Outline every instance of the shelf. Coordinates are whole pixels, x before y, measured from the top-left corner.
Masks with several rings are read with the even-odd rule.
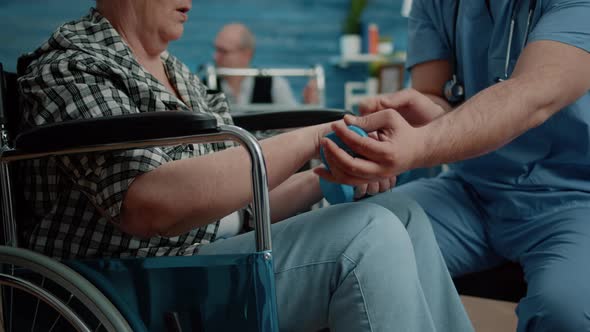
[[[393,63],[404,63],[406,57],[405,53],[395,53],[391,55],[369,54],[360,54],[344,57],[339,56],[331,58],[331,64],[342,67],[346,67],[351,64],[368,63],[376,62]]]

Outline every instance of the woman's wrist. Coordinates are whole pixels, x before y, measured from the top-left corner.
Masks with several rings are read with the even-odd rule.
[[[333,131],[332,128],[332,124],[335,122],[330,122],[311,127],[315,129],[314,140],[314,146],[315,152],[314,156],[317,158],[319,155],[319,153],[321,145],[321,140],[328,134]]]
[[[312,169],[301,173],[301,175],[305,184],[306,189],[310,198],[310,204],[314,204],[320,201],[323,197],[323,195],[319,183],[319,177]]]

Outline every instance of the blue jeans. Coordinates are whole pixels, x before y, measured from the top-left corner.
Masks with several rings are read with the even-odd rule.
[[[520,301],[517,310],[519,332],[537,331],[590,331],[590,267],[588,255],[590,251],[590,229],[589,225],[590,205],[558,206],[548,211],[527,216],[499,217],[486,209],[486,204],[469,185],[449,171],[436,178],[414,181],[395,189],[395,195],[411,196],[424,208],[430,219],[439,245],[451,274],[455,276],[496,266],[508,260],[518,262],[522,265],[528,287],[526,296]]]
[[[360,202],[333,206],[299,215],[276,224],[272,228],[273,251],[280,327],[282,331],[317,331],[328,326],[333,332],[350,331],[451,331],[456,332],[473,330],[448,273],[438,248],[427,217],[417,204],[407,199],[394,195],[380,195]],[[254,241],[252,232],[205,245],[200,250],[200,254],[217,254],[254,251]]]

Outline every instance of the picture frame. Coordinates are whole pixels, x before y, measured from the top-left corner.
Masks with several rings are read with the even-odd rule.
[[[393,64],[385,64],[380,67],[378,73],[378,93],[388,93],[398,91],[404,88],[404,82],[405,68],[404,64],[400,63]]]

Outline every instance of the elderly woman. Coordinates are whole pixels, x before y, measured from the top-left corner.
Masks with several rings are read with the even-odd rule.
[[[378,195],[360,202],[335,206],[291,217],[322,198],[317,177],[312,171],[294,174],[298,169],[318,153],[321,138],[330,130],[330,125],[319,125],[286,133],[261,142],[267,162],[273,221],[273,236],[278,304],[281,328],[290,331],[315,331],[327,326],[333,331],[468,331],[472,329],[438,250],[426,216],[413,202],[391,195],[386,198]],[[139,149],[88,155],[56,157],[27,163],[26,193],[34,214],[34,227],[28,232],[30,248],[56,258],[221,254],[253,251],[253,233],[248,233],[216,241],[220,220],[247,205],[251,198],[247,154],[243,148],[212,144]],[[29,126],[100,116],[174,110],[188,112],[204,112],[214,115],[220,123],[232,123],[224,95],[207,95],[204,87],[182,63],[166,51],[169,42],[180,38],[191,7],[191,0],[100,0],[87,16],[61,26],[46,43],[29,56],[32,61],[19,83],[26,100],[26,121]],[[393,181],[386,180],[364,186],[369,192],[388,190]]]

